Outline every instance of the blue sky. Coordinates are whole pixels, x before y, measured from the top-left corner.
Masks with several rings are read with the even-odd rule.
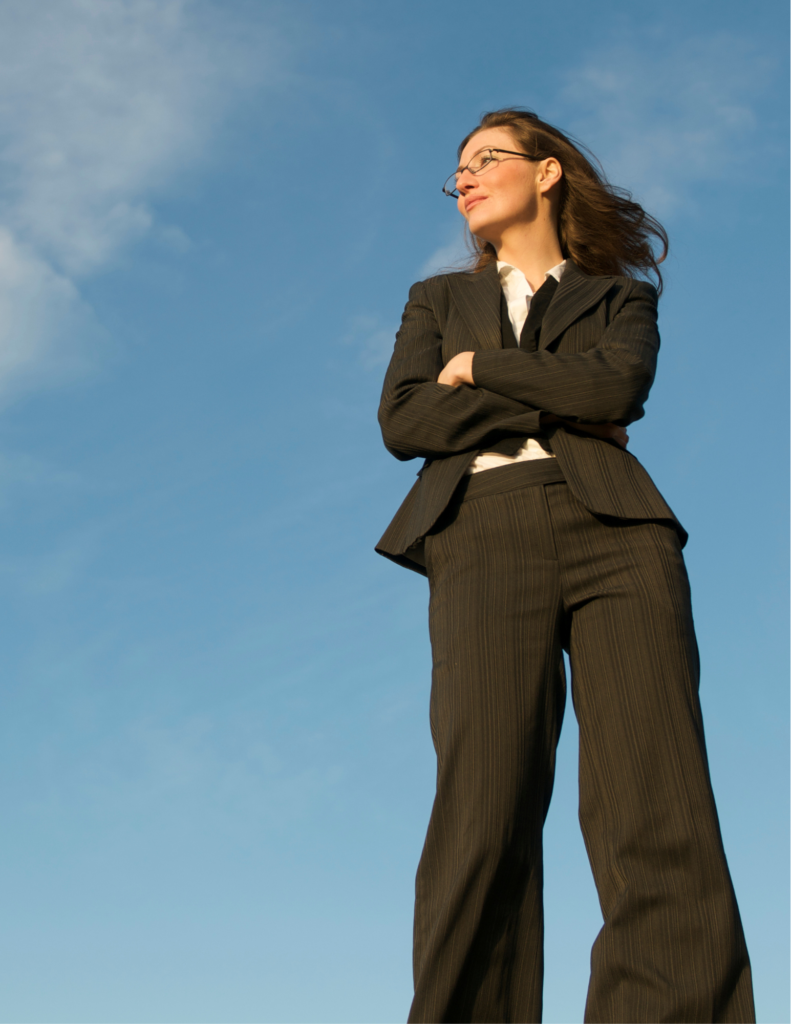
[[[409,284],[457,257],[461,237],[454,205],[439,193],[460,141],[484,109],[520,103],[577,134],[666,226],[672,241],[660,314],[663,343],[657,384],[630,442],[691,534],[687,555],[703,663],[702,692],[715,794],[753,961],[760,1021],[788,1021],[787,327],[787,12],[785,4],[666,0],[659,8],[612,0],[563,4],[446,2],[118,0],[0,0],[0,617],[3,623],[0,764],[4,833],[0,863],[4,1022],[387,1022],[405,1019],[410,997],[412,883],[430,810],[434,767],[427,716],[430,668],[424,580],[376,557],[372,549],[418,469],[384,452],[374,416],[383,374]],[[581,1021],[591,944],[602,922],[576,819],[576,726],[569,707],[546,837],[547,959],[545,1021]]]

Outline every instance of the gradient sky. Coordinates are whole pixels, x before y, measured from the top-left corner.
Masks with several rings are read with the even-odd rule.
[[[0,618],[2,625],[0,951],[3,1022],[386,1022],[404,1020],[410,1002],[412,885],[433,795],[426,581],[376,556],[372,550],[419,467],[395,462],[382,447],[374,411],[408,286],[458,255],[459,217],[439,188],[455,165],[455,147],[485,109],[521,103],[578,135],[666,226],[672,241],[659,317],[663,340],[657,383],[631,444],[692,536],[686,551],[703,663],[702,692],[715,794],[754,967],[759,1020],[788,1022],[787,345],[787,5],[776,0],[666,0],[660,6],[613,0],[559,4],[344,0],[0,0]],[[546,837],[546,1022],[581,1021],[591,945],[602,922],[576,818],[576,724],[569,704]]]

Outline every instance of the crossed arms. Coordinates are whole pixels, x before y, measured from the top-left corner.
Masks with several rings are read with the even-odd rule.
[[[654,377],[659,340],[656,325],[656,292],[650,284],[622,278],[623,283],[611,304],[612,319],[605,330],[592,337],[586,351],[566,352],[502,349],[460,353],[443,366],[441,332],[424,283],[413,285],[385,380],[379,414],[385,445],[395,457],[404,460],[416,457],[437,458],[472,450],[481,450],[503,438],[538,433],[543,425],[560,421],[563,427],[625,444],[628,439],[623,428],[643,416],[643,406]],[[593,331],[592,324],[578,324],[568,330]]]

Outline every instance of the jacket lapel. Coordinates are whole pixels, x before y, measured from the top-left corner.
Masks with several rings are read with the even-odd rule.
[[[598,303],[612,286],[615,278],[608,276],[589,276],[583,272],[569,259],[558,288],[544,317],[540,336],[539,349],[544,350],[564,331],[587,310]]]
[[[480,349],[500,349],[502,345],[501,324],[501,289],[496,264],[493,262],[478,273],[464,274],[454,274],[448,278],[452,296],[473,338]]]
[[[502,345],[501,320],[501,288],[496,263],[492,263],[478,273],[465,273],[448,276],[451,294],[473,338],[480,349],[500,349]],[[589,276],[583,272],[569,259],[558,288],[544,317],[540,336],[539,349],[544,350],[554,341],[576,320],[600,301],[613,284],[614,278],[609,276]]]

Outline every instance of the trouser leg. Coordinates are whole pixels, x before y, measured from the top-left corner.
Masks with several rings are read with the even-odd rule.
[[[671,528],[655,523],[605,523],[588,513],[561,484],[547,489],[561,562],[564,600],[571,616],[570,653],[573,698],[580,728],[580,818],[605,920],[593,949],[586,1022],[746,1022],[754,1020],[749,962],[735,897],[726,863],[708,771],[698,689],[698,660],[686,572],[676,534]]]
[[[416,884],[415,941],[415,995],[409,1019],[414,1022],[540,1021],[543,965],[542,870],[541,833],[551,794],[555,752],[565,697],[559,617],[559,580],[542,486],[464,502],[440,532],[428,539],[427,562],[431,590],[430,623],[433,658],[431,721],[438,762],[437,792]]]

